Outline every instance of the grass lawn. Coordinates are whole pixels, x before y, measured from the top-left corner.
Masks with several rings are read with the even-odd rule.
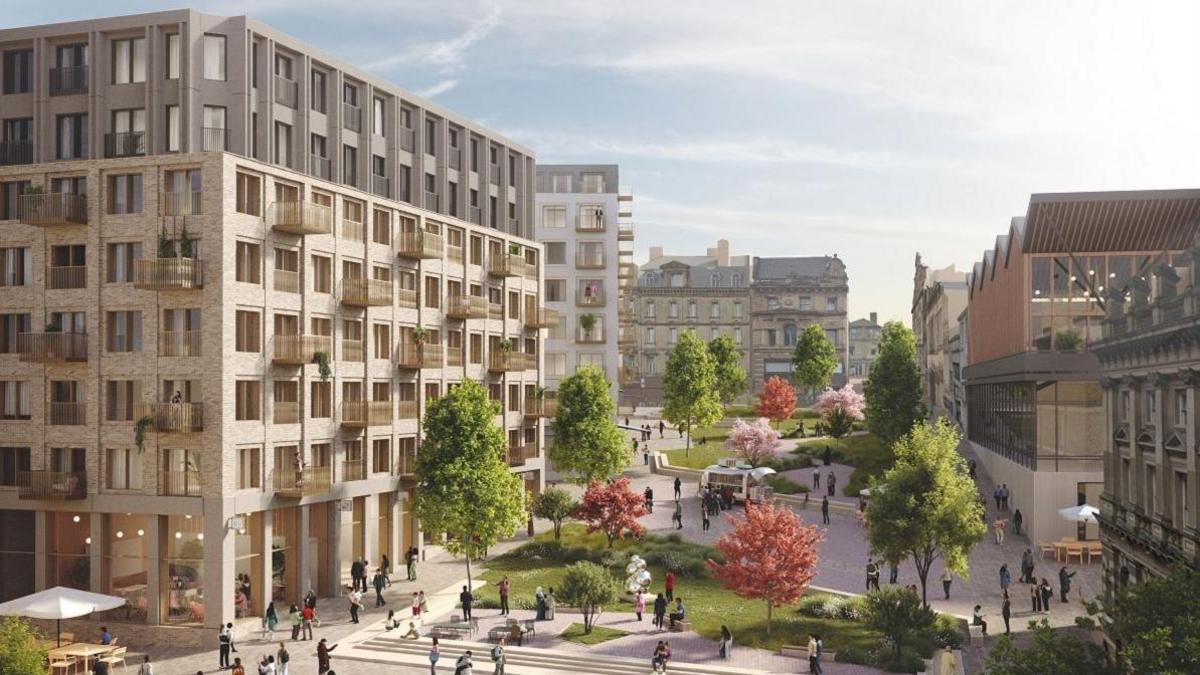
[[[688,468],[703,469],[730,455],[723,447],[736,416],[731,414],[712,426],[697,428],[692,435],[692,444],[690,454],[682,447],[666,451],[672,465]],[[812,434],[818,420],[810,410],[802,411],[812,416],[796,417],[802,413],[798,411],[791,419],[783,422],[779,428],[782,436],[788,436],[800,425],[804,425],[806,434]],[[753,410],[747,409],[743,411],[747,414],[739,416],[748,419],[754,419]]]
[[[719,638],[721,625],[728,625],[734,635],[736,644],[774,650],[785,644],[805,644],[809,633],[821,633],[828,649],[834,650],[852,647],[867,649],[878,644],[881,636],[859,623],[834,619],[815,618],[801,615],[795,608],[776,608],[773,618],[771,636],[766,635],[766,602],[741,599],[704,572],[698,577],[677,576],[676,596],[684,599],[690,622],[699,634],[715,641]],[[520,556],[512,553],[486,561],[486,571],[479,575],[489,583],[477,592],[481,606],[497,606],[496,584],[505,576],[509,577],[511,597],[515,606],[532,606],[534,591],[539,586],[545,588],[560,587],[568,563],[558,560]],[[620,583],[624,578],[623,567],[630,552],[645,555],[648,545],[660,550],[671,545],[665,538],[648,536],[646,544],[624,539],[615,543],[614,550],[621,554],[614,560],[613,577]],[[572,547],[581,546],[597,551],[606,551],[606,542],[602,534],[585,535],[582,525],[568,523],[563,530],[563,543]],[[679,558],[696,557],[697,552],[709,549],[687,544],[675,544],[681,552],[670,554]],[[660,565],[651,564],[650,568],[653,578],[652,590],[660,591],[665,569]],[[617,606],[604,608],[606,612],[632,612],[632,605],[622,602]],[[543,533],[535,539],[540,542],[553,541],[553,533]]]
[[[856,497],[861,490],[868,486],[871,477],[879,477],[894,463],[894,457],[890,449],[876,436],[870,434],[850,436],[837,441],[823,439],[800,443],[795,454],[800,455],[807,454],[817,458],[821,457],[826,446],[832,446],[834,461],[852,466],[854,469],[848,482],[843,487],[843,495]]]
[[[771,475],[766,478],[766,483],[773,489],[776,494],[791,495],[807,493],[811,490],[808,485],[801,484],[781,475]]]
[[[562,639],[582,645],[589,646],[626,636],[628,632],[601,626],[593,626],[591,633],[584,634],[584,623],[573,623],[560,635]]]

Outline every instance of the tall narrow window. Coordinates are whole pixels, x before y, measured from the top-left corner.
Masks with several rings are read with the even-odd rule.
[[[204,34],[203,39],[203,54],[204,78],[210,80],[226,80],[226,37],[222,35]]]
[[[327,94],[326,90],[327,74],[313,69],[311,76],[311,107],[313,111],[324,113],[326,112],[326,98]]]
[[[223,151],[228,149],[226,122],[227,111],[225,107],[205,105],[203,109],[202,130],[202,143],[204,151]]]
[[[32,60],[33,52],[30,48],[3,52],[3,94],[29,93],[32,89]]]
[[[88,139],[88,125],[86,112],[69,114],[57,115],[56,135],[57,159],[82,159],[87,157]]]
[[[377,97],[373,99],[372,116],[372,129],[374,134],[380,136],[387,136],[384,117],[385,105],[384,99]]]
[[[180,107],[177,105],[168,105],[166,108],[166,146],[167,152],[179,152],[181,149],[181,130]]]
[[[176,33],[166,35],[166,78],[170,80],[175,80],[180,79],[181,71],[181,66],[180,57],[181,53],[180,44],[180,35]]]
[[[276,122],[275,129],[275,163],[282,166],[291,167],[291,125],[280,122]]]
[[[146,43],[145,38],[132,38],[112,40],[112,84],[136,83],[146,82]]]

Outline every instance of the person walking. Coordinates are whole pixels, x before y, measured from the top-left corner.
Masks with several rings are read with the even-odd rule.
[[[262,621],[262,627],[264,635],[267,639],[273,641],[275,636],[275,629],[278,623],[278,618],[273,601],[268,600],[265,612]]]
[[[653,623],[659,630],[663,630],[668,601],[661,592],[656,597],[653,607],[654,611],[654,619]]]
[[[1006,635],[1010,634],[1011,601],[1007,590],[1003,591],[1002,608],[1002,617],[1004,622]]]
[[[889,567],[889,584],[893,585],[897,583],[898,579],[898,561],[888,561]]]
[[[819,490],[820,486],[821,471],[819,466],[814,466],[813,470],[812,479],[812,490]]]
[[[457,659],[455,666],[455,675],[473,675],[473,669],[472,652],[468,650]]]
[[[498,589],[500,601],[500,615],[505,615],[509,614],[509,593],[510,585],[507,576],[504,576],[498,585]]]
[[[413,548],[411,547],[405,550],[404,557],[406,572],[406,581],[414,581],[414,561]]]
[[[653,510],[654,493],[651,487],[647,486],[643,494],[645,502],[644,504],[647,512],[648,513],[652,514]]]
[[[998,486],[993,489],[993,498],[996,510],[999,511],[1001,510],[1001,492]]]
[[[731,654],[733,637],[731,630],[725,625],[721,625],[721,637],[719,649],[719,657],[724,660],[731,659]]]
[[[232,645],[232,623],[225,626],[220,627],[218,636],[219,644],[219,669],[223,670],[230,668],[230,656]]]
[[[823,673],[823,669],[821,665],[822,647],[820,640],[816,634],[810,634],[808,645],[809,672],[813,674],[819,675]]]
[[[294,605],[292,605],[289,611],[289,620],[291,627],[291,639],[294,641],[299,638],[302,620],[300,610]]]
[[[659,428],[660,438],[664,438],[664,434],[666,426],[664,421],[660,420],[659,424]]]
[[[356,589],[350,591],[347,596],[349,603],[349,610],[351,618],[351,623],[355,624],[359,624],[359,611],[363,608],[361,600],[361,593]]]
[[[702,502],[701,506],[702,514],[702,531],[708,532],[710,528],[710,518],[708,510],[706,506]]]
[[[387,587],[391,586],[390,576],[391,572],[391,562],[387,554],[383,554],[380,570],[384,577]]]
[[[1020,581],[1023,583],[1028,583],[1031,579],[1034,566],[1032,553],[1031,549],[1027,548],[1022,555],[1021,564],[1021,574]]]
[[[472,604],[474,599],[467,586],[463,585],[459,598],[463,611],[464,620],[469,623],[472,617]]]
[[[829,501],[827,496],[822,496],[821,511],[823,524],[827,525],[831,524],[829,513]]]
[[[386,602],[382,594],[382,592],[386,585],[387,580],[381,568],[376,571],[376,573],[372,581],[376,594],[375,607],[380,607],[386,605]]]
[[[868,591],[872,589],[879,590],[879,582],[880,572],[877,564],[873,559],[869,559],[866,568],[866,587]]]
[[[1008,569],[1006,564],[1002,564],[999,573],[999,580],[1002,591],[1006,591],[1008,589],[1011,582],[1011,574]]]
[[[640,622],[643,620],[643,612],[644,614],[646,604],[644,591],[640,588],[636,595],[634,603],[634,609],[637,621]]]
[[[331,652],[337,647],[337,644],[327,645],[327,638],[322,638],[318,643],[317,647],[318,671],[318,675],[324,675],[330,671]]]
[[[680,501],[677,496],[675,503],[675,508],[672,516],[672,520],[676,525],[676,529],[683,529],[682,520],[682,509]]]
[[[302,640],[313,640],[313,626],[316,616],[315,609],[306,603],[301,612],[301,617],[302,621],[301,628]]]
[[[555,596],[553,587],[549,587],[545,598],[546,606],[546,616],[547,620],[553,621],[555,617],[556,605],[557,601]]]
[[[1068,572],[1066,566],[1062,566],[1059,571],[1060,597],[1062,603],[1069,603],[1068,594],[1070,590],[1071,578],[1075,576],[1076,572]]]
[[[1050,609],[1050,602],[1054,595],[1052,586],[1047,579],[1043,578],[1041,584],[1040,588],[1042,600],[1042,609],[1043,613],[1049,613]]]
[[[992,523],[994,536],[995,544],[1000,545],[1004,544],[1004,537],[1007,520],[998,518]]]
[[[673,483],[675,500],[677,501],[681,499],[681,489],[682,483],[680,477],[676,476]]]
[[[276,656],[276,660],[278,671],[278,675],[287,675],[290,661],[290,654],[284,642],[280,642],[279,645]]]
[[[1019,508],[1014,511],[1013,517],[1014,531],[1017,536],[1021,536],[1022,532],[1021,533],[1023,522],[1023,516]]]
[[[664,583],[666,595],[666,599],[668,602],[674,600],[674,593],[676,582],[676,577],[673,570],[668,570],[664,578]]]
[[[428,656],[430,664],[430,675],[436,675],[436,665],[440,657],[440,649],[438,637],[434,636],[431,640],[431,646]]]
[[[1028,585],[1031,601],[1031,611],[1034,613],[1041,613],[1041,597],[1040,588],[1035,580]]]
[[[941,580],[944,592],[944,599],[949,600],[950,596],[950,591],[953,579],[952,575],[949,569],[944,568],[941,576]]]
[[[494,664],[493,675],[504,675],[505,671],[506,657],[504,647],[504,638],[500,637],[491,651],[491,658]]]

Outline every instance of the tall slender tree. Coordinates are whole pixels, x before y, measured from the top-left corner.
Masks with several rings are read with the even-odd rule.
[[[424,439],[416,460],[416,497],[413,510],[425,531],[448,533],[447,552],[465,557],[469,585],[471,578],[471,559],[480,557],[501,538],[512,536],[527,516],[527,498],[521,478],[510,471],[505,459],[506,441],[504,433],[492,420],[500,411],[497,403],[489,399],[487,390],[476,381],[466,380],[428,406],[423,423]]]
[[[706,345],[694,331],[688,330],[681,333],[675,346],[669,354],[663,379],[663,417],[687,434],[685,454],[690,454],[692,429],[715,423],[723,415],[716,388],[714,361]]]
[[[741,365],[742,351],[729,335],[722,335],[712,339],[708,344],[708,350],[714,360],[716,383],[718,395],[723,405],[729,405],[747,390],[747,373]]]
[[[866,401],[866,417],[868,429],[886,443],[891,444],[905,434],[918,422],[925,418],[926,413],[921,394],[921,376],[917,365],[915,337],[908,327],[899,322],[890,321],[883,327],[876,358],[871,365],[864,389]]]
[[[818,324],[810,324],[799,334],[793,351],[792,360],[794,381],[806,389],[810,399],[814,393],[829,384],[838,362],[835,348],[826,335],[824,328]]]
[[[554,442],[549,451],[549,457],[555,468],[581,484],[607,479],[623,470],[628,462],[630,455],[623,436],[615,423],[615,408],[609,392],[609,383],[602,371],[594,365],[585,365],[560,383],[558,390],[558,410],[553,422]]]

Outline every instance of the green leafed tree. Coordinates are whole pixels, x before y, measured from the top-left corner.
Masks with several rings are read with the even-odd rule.
[[[965,462],[957,451],[959,434],[942,419],[935,424],[919,424],[893,445],[895,463],[872,487],[866,514],[868,540],[873,550],[886,560],[913,559],[922,587],[922,598],[927,606],[927,578],[934,561],[940,558],[947,569],[964,578],[968,575],[967,554],[987,533],[974,482],[970,479]]]
[[[487,390],[476,381],[466,380],[429,405],[423,421],[424,438],[416,459],[416,495],[414,512],[425,531],[447,533],[446,551],[466,559],[468,583],[471,577],[470,560],[481,556],[502,538],[512,536],[525,520],[527,513],[526,495],[521,478],[510,471],[505,458],[507,445],[504,431],[494,424],[493,417],[500,413],[498,404],[488,398]]]
[[[553,421],[554,443],[548,454],[556,470],[570,476],[572,480],[584,484],[594,481],[603,481],[622,471],[628,463],[629,452],[622,434],[615,422],[615,409],[610,393],[610,383],[597,366],[585,365],[560,383],[558,390],[558,410]]]
[[[890,321],[883,327],[876,358],[871,365],[864,389],[866,401],[866,417],[869,430],[889,444],[904,435],[918,422],[925,418],[926,412],[921,393],[921,377],[917,363],[915,338],[911,330],[900,322]]]
[[[571,517],[579,506],[579,502],[566,491],[558,488],[546,488],[533,500],[532,509],[533,515],[552,522],[556,541],[561,538],[561,529],[564,521]]]
[[[811,324],[798,334],[792,357],[793,378],[796,383],[806,388],[810,395],[828,385],[837,364],[837,356],[835,348],[826,335],[824,329],[818,324]]]
[[[591,633],[595,620],[601,612],[603,605],[616,602],[618,595],[617,583],[607,568],[588,561],[581,561],[573,564],[566,570],[558,597],[565,604],[579,609],[583,615],[585,635]]]
[[[42,675],[46,673],[45,662],[47,651],[40,646],[37,635],[25,620],[17,617],[6,617],[0,625],[0,675]]]
[[[1097,618],[1097,623],[1085,619],[1084,624],[1098,623],[1113,641],[1121,646],[1120,656],[1132,672],[1177,675],[1200,672],[1200,616],[1195,609],[1200,606],[1200,573],[1183,568],[1177,568],[1167,576],[1121,587],[1107,604],[1088,604],[1089,614]]]
[[[686,452],[690,454],[691,432],[695,428],[713,424],[720,419],[723,413],[716,387],[716,372],[714,360],[706,345],[693,330],[680,332],[676,346],[669,353],[663,379],[663,418],[687,432]]]
[[[888,638],[895,659],[899,659],[906,641],[915,633],[932,626],[934,615],[932,610],[922,604],[921,600],[910,589],[896,585],[889,585],[865,595],[863,622]]]
[[[711,340],[708,344],[708,350],[714,361],[716,384],[718,395],[722,404],[729,405],[747,390],[747,374],[741,365],[742,351],[729,335],[721,335]]]
[[[1042,675],[1046,673],[1065,675],[1122,675],[1126,670],[1108,662],[1102,649],[1086,639],[1077,629],[1054,630],[1044,618],[1037,622],[1031,621],[1027,639],[1019,647],[1013,635],[1001,635],[989,653],[985,665],[986,675]],[[1182,673],[1195,671],[1145,671],[1150,672],[1175,672]]]

